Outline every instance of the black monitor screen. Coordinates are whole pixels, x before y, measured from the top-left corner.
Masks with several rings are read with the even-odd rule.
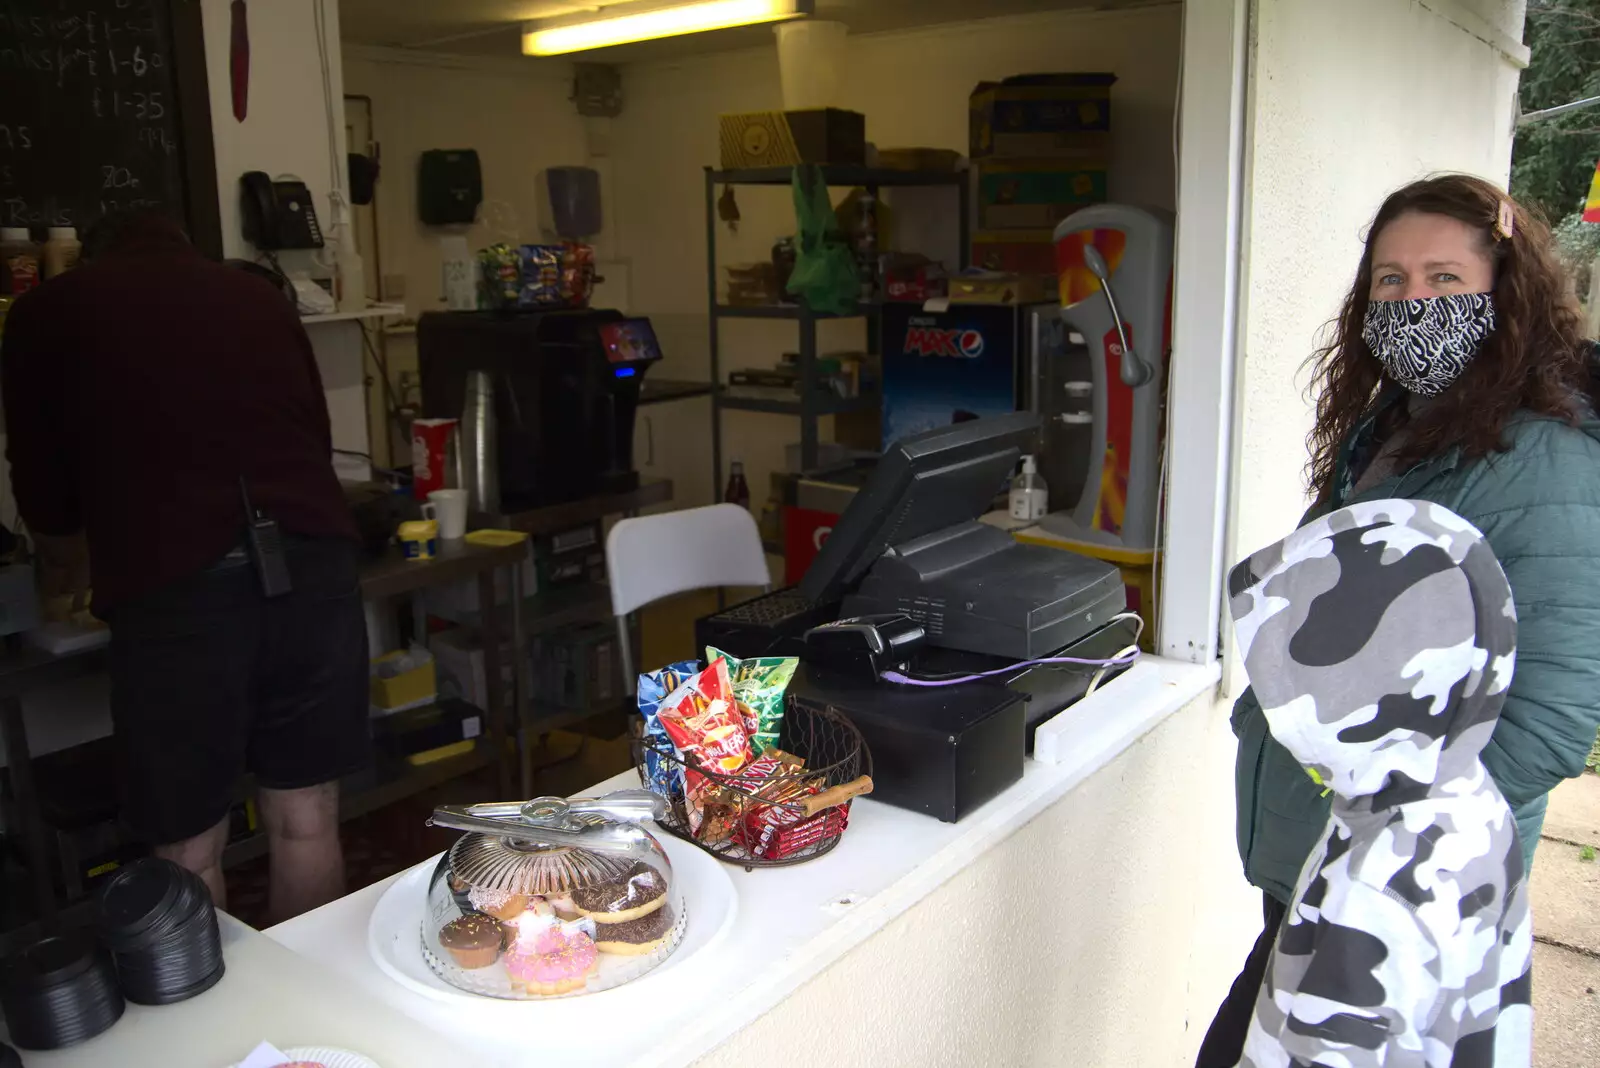
[[[980,517],[1014,472],[1021,456],[1036,451],[1040,421],[1035,413],[1017,412],[941,427],[902,439],[889,447],[865,486],[852,500],[800,583],[800,591],[814,602],[837,599],[889,548]]]
[[[641,317],[603,323],[597,327],[601,343],[609,362],[626,364],[660,360],[663,356],[650,320]]]

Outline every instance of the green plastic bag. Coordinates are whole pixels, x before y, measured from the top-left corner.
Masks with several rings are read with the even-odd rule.
[[[801,300],[813,311],[832,314],[846,314],[855,311],[860,291],[858,271],[850,246],[838,229],[827,186],[817,165],[795,166],[792,178],[792,190],[798,229],[795,265],[786,287],[787,291]]]

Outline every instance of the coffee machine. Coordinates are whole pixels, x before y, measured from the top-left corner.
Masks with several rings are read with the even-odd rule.
[[[487,371],[493,383],[496,454],[502,512],[515,512],[598,494],[628,492],[639,485],[633,459],[634,428],[644,373],[662,355],[649,319],[628,317],[614,310],[589,309],[514,313],[499,311],[425,313],[417,325],[423,412],[426,417],[460,418],[465,404],[467,376],[472,371]]]

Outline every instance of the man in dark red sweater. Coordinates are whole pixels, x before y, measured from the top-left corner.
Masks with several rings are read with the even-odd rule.
[[[157,852],[202,875],[219,906],[225,904],[221,866],[229,808],[244,772],[254,773],[272,860],[269,909],[276,920],[297,914],[343,893],[337,779],[367,761],[367,655],[354,523],[334,473],[326,401],[309,341],[292,305],[265,280],[204,258],[173,223],[147,215],[108,221],[87,237],[85,264],[46,283],[14,304],[0,346],[0,370],[12,486],[22,520],[43,548],[82,534],[89,551],[94,613],[111,625],[112,712],[120,765],[124,822]],[[277,522],[285,537],[291,592],[268,597],[247,544],[242,484],[255,511]]]

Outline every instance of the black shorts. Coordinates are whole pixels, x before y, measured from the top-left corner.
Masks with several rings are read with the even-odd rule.
[[[244,772],[253,772],[260,786],[289,790],[325,783],[364,766],[369,756],[367,643],[355,544],[341,540],[290,538],[287,552],[293,592],[271,600],[262,597],[253,565],[237,550],[206,571],[115,606],[111,613],[111,703],[118,754],[124,822],[146,844],[168,844],[196,836],[225,818]]]

